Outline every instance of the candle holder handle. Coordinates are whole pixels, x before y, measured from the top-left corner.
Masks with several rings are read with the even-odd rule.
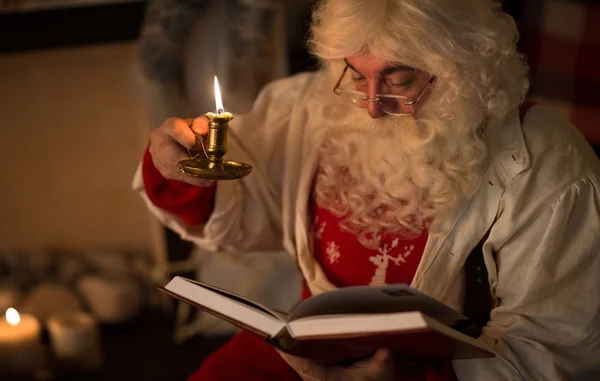
[[[193,134],[195,135],[196,139],[200,144],[202,149],[202,153],[204,154],[204,158],[208,159],[208,156],[205,145],[203,136],[196,133],[192,130]],[[195,160],[199,158],[200,154],[197,154],[193,155],[191,150],[187,148],[187,150],[190,160]]]

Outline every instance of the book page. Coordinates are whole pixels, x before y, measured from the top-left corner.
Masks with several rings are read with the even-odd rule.
[[[295,340],[295,345],[284,348],[286,352],[311,359],[324,364],[338,364],[343,361],[358,359],[372,353],[379,348],[389,348],[395,357],[403,360],[424,358],[455,359],[489,358],[494,356],[494,350],[481,340],[475,339],[461,333],[419,312],[400,312],[398,313],[351,315],[324,315],[300,318],[289,323],[289,332]]]
[[[270,308],[239,295],[229,291],[219,288],[215,286],[203,283],[185,278],[181,278],[193,284],[210,290],[246,305],[253,308],[278,318],[283,321],[287,320],[289,314],[275,309]]]
[[[433,318],[446,324],[453,324],[459,320],[467,318],[440,302],[423,294],[404,284],[382,286],[360,286],[341,288],[323,293],[309,298],[302,302],[292,313],[289,318],[290,321],[308,316],[362,314],[370,314],[415,311],[419,311]]]
[[[427,323],[423,316],[420,312],[395,312],[391,313],[336,315],[331,315],[305,316],[292,321],[288,325],[288,331],[293,338],[315,337],[324,336],[333,337],[346,334],[357,335],[364,335],[370,333],[383,333],[391,331],[414,330],[424,329],[428,328]]]
[[[165,287],[165,289],[203,308],[208,312],[223,318],[240,327],[241,328],[250,327],[259,332],[272,336],[276,336],[286,325],[281,314],[269,310],[238,295],[210,286],[181,277],[174,277]]]

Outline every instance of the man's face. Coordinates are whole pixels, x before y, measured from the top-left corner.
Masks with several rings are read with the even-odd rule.
[[[411,101],[415,100],[426,86],[431,78],[429,74],[396,62],[387,61],[377,57],[368,52],[363,54],[349,57],[346,60],[349,66],[348,72],[352,82],[356,90],[365,94],[373,100],[377,94],[385,94],[406,96],[407,100]],[[387,114],[374,102],[369,102],[365,101],[360,104],[361,108],[367,109],[369,117],[376,119]],[[429,97],[429,90],[426,90],[413,108],[416,115],[419,109],[426,103]]]
[[[320,169],[315,188],[316,202],[340,216],[345,216],[343,223],[346,228],[359,234],[359,240],[367,247],[379,247],[377,239],[379,232],[392,228],[407,234],[420,234],[432,221],[451,212],[467,197],[473,194],[482,178],[482,164],[486,156],[486,145],[476,132],[483,120],[482,113],[472,107],[471,100],[460,97],[449,105],[436,99],[435,88],[426,85],[433,79],[431,75],[395,62],[386,61],[369,54],[347,57],[348,70],[337,88],[359,93],[358,97],[348,98],[348,107],[343,107],[340,102],[336,102],[337,107],[326,108],[329,132],[320,148]],[[402,110],[405,116],[395,116],[382,110],[394,108],[385,103],[381,109],[377,103],[361,100],[361,92],[372,100],[378,94],[405,96],[408,101],[420,100],[413,106],[414,116]],[[358,105],[368,110],[355,109],[349,112],[350,105]],[[457,117],[446,117],[453,112]]]

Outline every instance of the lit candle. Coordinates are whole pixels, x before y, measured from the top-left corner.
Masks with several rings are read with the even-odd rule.
[[[229,180],[241,178],[249,174],[252,169],[251,165],[239,162],[222,159],[227,152],[227,137],[229,128],[228,124],[233,118],[232,114],[224,110],[220,89],[217,77],[215,75],[214,80],[214,89],[216,108],[216,113],[212,112],[208,112],[204,115],[208,120],[208,131],[205,138],[199,138],[207,159],[198,159],[189,153],[190,159],[180,161],[179,166],[182,172],[188,175],[196,177],[217,180]]]
[[[21,315],[13,308],[9,308],[6,312],[4,318],[0,319],[0,374],[23,375],[31,375],[38,365],[42,355],[40,341],[40,337],[41,327],[39,321],[34,317],[30,315]]]
[[[215,75],[214,80],[214,90],[216,109],[216,114],[211,112],[206,113],[205,116],[211,120],[216,119],[214,118],[220,119],[224,119],[229,120],[233,118],[232,114],[228,112],[225,112],[223,104],[222,99],[220,88],[217,77]]]
[[[227,140],[228,122],[232,120],[233,118],[232,114],[224,111],[220,88],[216,75],[214,78],[214,89],[216,108],[216,113],[209,112],[205,114],[209,121],[209,130],[207,136],[207,140],[206,153],[209,160],[214,163],[221,163],[227,151]]]
[[[217,114],[221,114],[224,112],[224,108],[221,95],[220,88],[218,81],[217,76],[214,76],[214,88],[215,96],[216,110]]]

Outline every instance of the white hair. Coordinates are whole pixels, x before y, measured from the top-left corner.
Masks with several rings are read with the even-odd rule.
[[[479,109],[489,117],[495,119],[504,117],[522,101],[528,89],[527,68],[516,48],[518,33],[514,20],[502,10],[499,2],[490,0],[322,0],[314,11],[309,44],[313,53],[327,66],[333,62],[336,73],[340,70],[339,63],[344,58],[366,52],[390,61],[399,62],[427,72],[437,77],[436,91],[441,94],[438,105],[448,114],[443,117],[453,118],[458,116],[452,110],[452,105],[461,98],[473,103],[473,107]]]
[[[528,88],[527,67],[516,50],[517,28],[512,18],[501,11],[497,2],[483,0],[322,0],[314,11],[310,44],[312,52],[320,59],[332,82],[340,75],[346,57],[368,53],[392,62],[398,62],[437,76],[429,100],[414,117],[386,117],[371,121],[364,110],[351,111],[333,95],[327,95],[332,103],[325,117],[334,126],[321,149],[321,163],[316,185],[316,202],[343,218],[342,227],[357,233],[360,241],[367,247],[376,247],[381,231],[393,231],[410,237],[421,234],[424,230],[435,231],[460,202],[473,194],[481,181],[487,153],[486,136],[490,129],[499,128],[522,101]]]

